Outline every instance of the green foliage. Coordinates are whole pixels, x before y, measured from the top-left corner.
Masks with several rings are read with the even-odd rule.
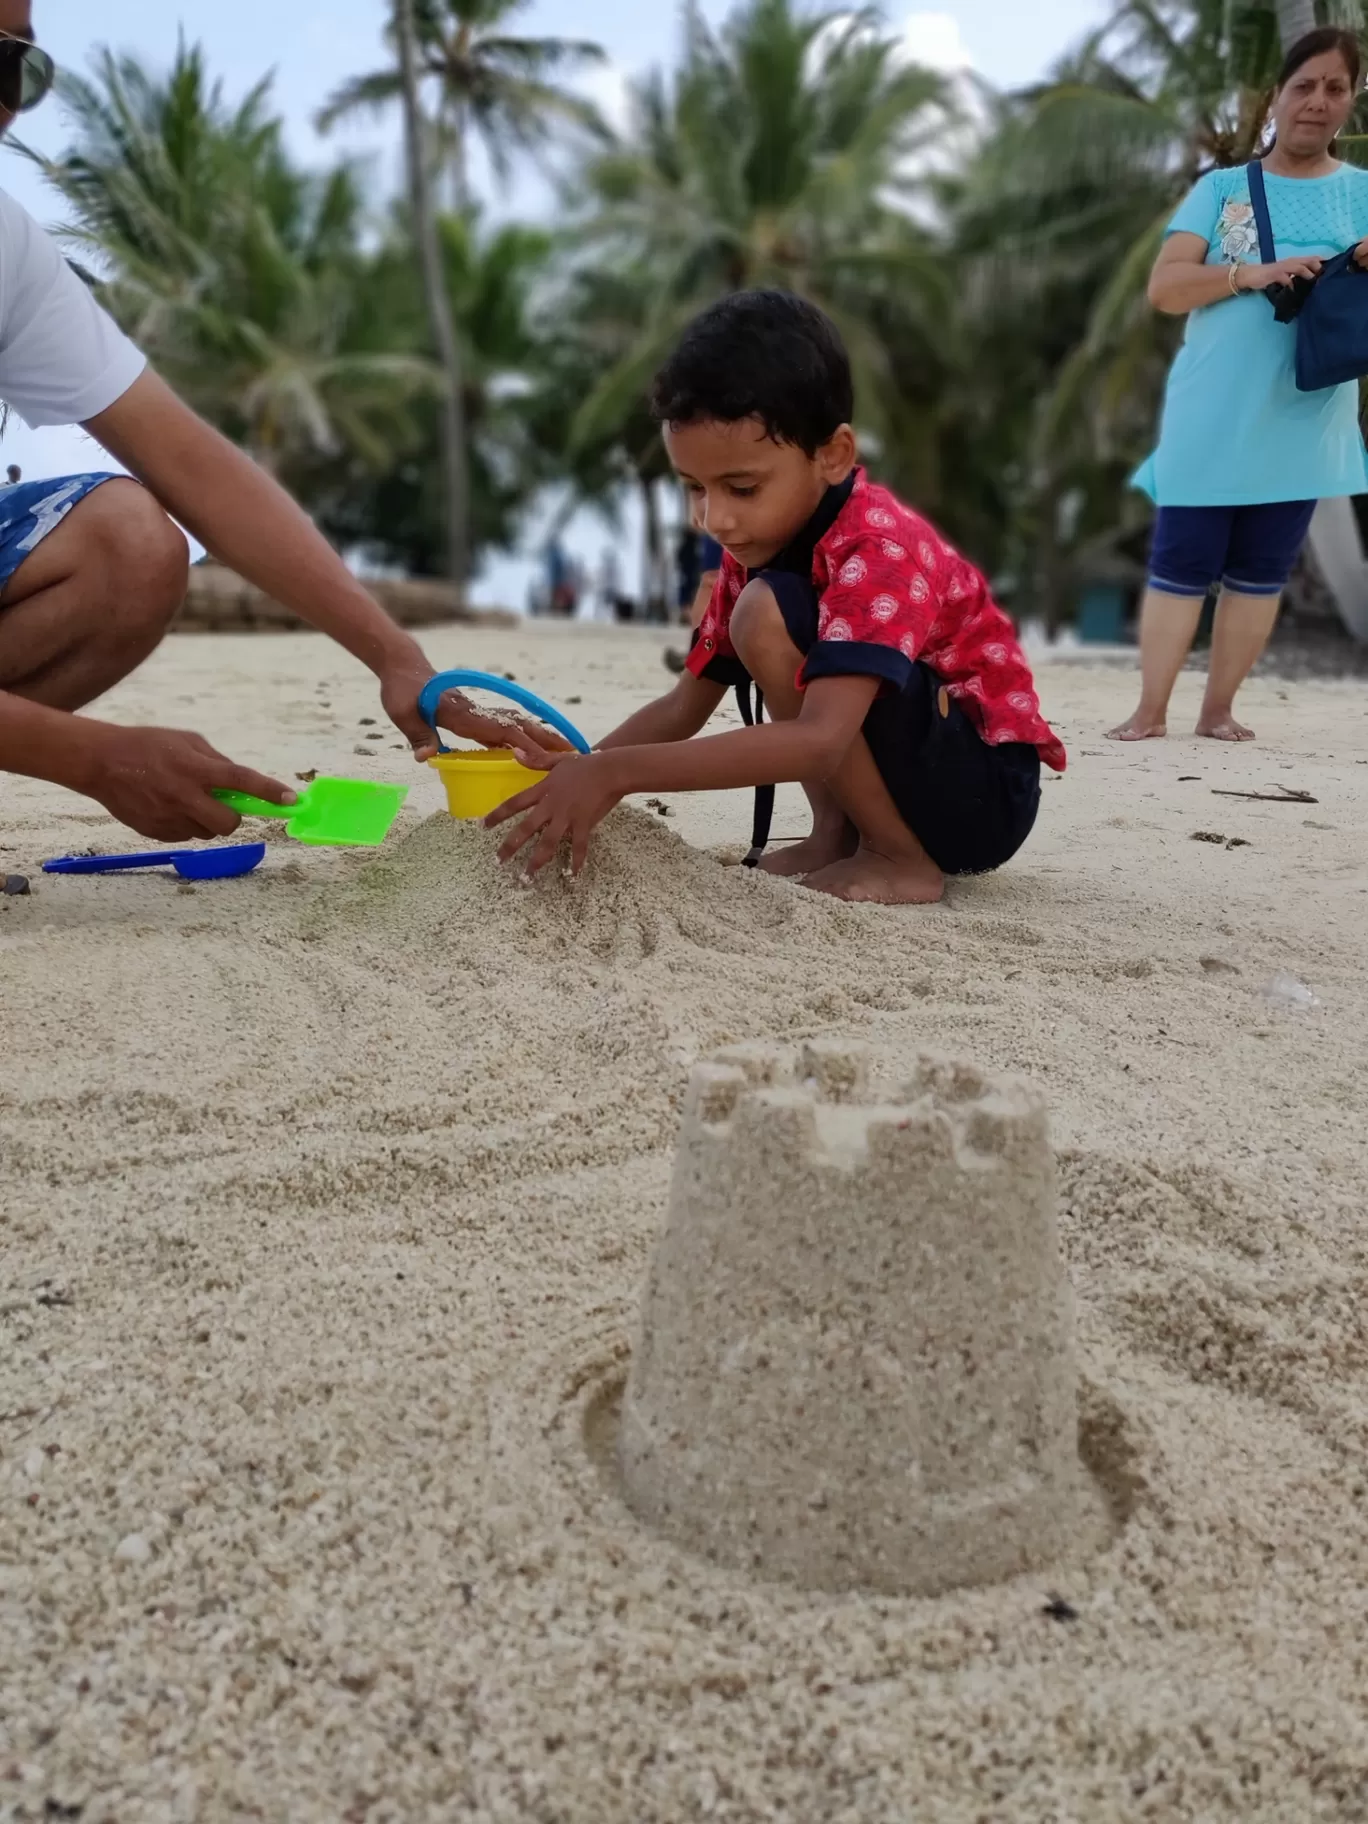
[[[565,84],[564,78],[603,60],[602,48],[586,41],[512,36],[504,28],[528,0],[416,0],[415,15],[422,72],[435,90],[435,143],[454,176],[457,202],[467,204],[467,169],[470,133],[477,135],[499,180],[508,181],[514,155],[542,156],[571,130],[595,136],[603,131],[597,109]],[[402,85],[397,58],[389,67],[348,80],[334,93],[318,117],[320,131],[358,113],[384,112],[400,100]]]
[[[468,218],[446,217],[441,224],[444,271],[463,357],[462,377],[470,463],[472,539],[475,551],[514,544],[522,511],[547,468],[532,405],[531,377],[542,360],[531,330],[529,300],[547,268],[552,243],[544,231],[513,224],[486,235]],[[358,548],[370,561],[421,575],[442,574],[445,554],[444,493],[439,453],[438,401],[429,397],[419,407],[414,435],[387,466],[375,467],[354,454],[315,464],[299,481],[319,524],[343,546]],[[401,348],[417,359],[428,357],[430,334],[405,218],[397,213],[381,246],[366,263],[356,303],[361,335],[375,351]]]
[[[300,172],[287,156],[264,82],[236,107],[208,80],[200,51],[182,45],[168,78],[157,82],[133,61],[101,52],[91,80],[65,78],[62,97],[78,131],[74,148],[44,169],[72,210],[70,241],[83,261],[104,276],[103,300],[183,396],[266,466],[285,475],[296,462],[348,449],[380,467],[407,434],[414,402],[436,382],[431,364],[394,348],[364,349],[356,336],[356,285],[362,264],[363,203],[354,172],[344,164],[323,175]]]
[[[393,216],[377,246],[356,172],[345,163],[322,175],[299,170],[286,151],[266,82],[235,106],[208,77],[200,50],[182,45],[169,76],[158,82],[131,60],[99,53],[91,80],[66,79],[63,96],[77,129],[73,148],[43,169],[71,206],[73,250],[99,276],[102,300],[184,398],[285,482],[335,537],[419,574],[441,572],[443,543],[437,427],[441,379],[433,354],[412,242],[401,214]],[[471,222],[443,224],[448,278],[465,344],[477,544],[509,543],[537,461],[528,451],[519,398],[531,354],[525,297],[550,248],[544,233],[513,226],[485,239]]]
[[[911,405],[928,375],[946,372],[952,335],[952,288],[930,232],[907,207],[926,186],[917,161],[953,123],[950,97],[941,77],[898,61],[895,41],[879,33],[877,15],[803,11],[791,0],[745,0],[717,34],[692,4],[685,10],[682,60],[672,76],[651,75],[632,91],[630,128],[607,148],[583,159],[568,181],[567,315],[583,342],[596,340],[609,359],[576,417],[572,444],[593,447],[631,422],[652,369],[688,317],[729,290],[768,284],[805,292],[832,314],[850,347],[862,411],[872,431],[887,435],[899,419],[912,432]],[[601,300],[631,333],[618,341],[583,318]],[[614,274],[606,289],[591,275]]]

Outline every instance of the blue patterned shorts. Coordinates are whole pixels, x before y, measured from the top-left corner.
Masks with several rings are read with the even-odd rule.
[[[0,487],[0,589],[6,585],[27,557],[62,521],[74,507],[97,487],[118,477],[109,473],[88,473],[66,477],[21,482]]]

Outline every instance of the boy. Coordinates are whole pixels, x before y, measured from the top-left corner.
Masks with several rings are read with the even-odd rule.
[[[1030,832],[1038,809],[1040,760],[1062,771],[1065,750],[1041,717],[1032,678],[1009,621],[993,602],[984,579],[922,520],[857,468],[850,366],[837,332],[817,307],[785,293],[761,291],[731,295],[695,321],[657,378],[652,402],[672,462],[691,497],[696,522],[723,546],[723,569],[675,690],[633,715],[590,756],[566,757],[523,744],[518,756],[549,776],[492,814],[489,826],[522,817],[499,851],[509,861],[530,844],[529,871],[545,866],[568,836],[577,873],[594,825],[627,794],[802,782],[813,810],[813,832],[804,842],[761,865],[837,897],[891,904],[938,901],[946,874],[988,871],[1008,861]],[[731,685],[751,679],[761,688],[773,722],[693,742]]]

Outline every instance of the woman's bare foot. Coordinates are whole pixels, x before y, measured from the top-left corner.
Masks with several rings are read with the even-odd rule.
[[[945,882],[943,872],[924,854],[914,858],[888,858],[861,845],[854,855],[831,864],[808,876],[804,883],[807,888],[850,901],[884,904],[931,904],[942,899]]]
[[[816,828],[808,837],[762,858],[759,865],[762,870],[778,876],[791,877],[805,876],[854,855],[858,846],[858,835],[853,825],[843,818],[839,823]]]
[[[1231,742],[1243,742],[1255,739],[1254,730],[1237,722],[1230,710],[1209,712],[1204,710],[1199,718],[1195,731],[1198,736]]]
[[[1150,715],[1138,710],[1133,716],[1113,729],[1106,731],[1106,738],[1117,741],[1128,742],[1165,737],[1167,732],[1165,716]]]

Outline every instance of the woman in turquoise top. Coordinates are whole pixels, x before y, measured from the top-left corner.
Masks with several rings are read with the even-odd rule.
[[[1188,317],[1186,337],[1169,375],[1157,448],[1133,479],[1159,506],[1140,633],[1142,685],[1139,707],[1111,736],[1125,741],[1164,735],[1170,694],[1190,649],[1205,598],[1214,583],[1221,586],[1198,734],[1237,742],[1253,737],[1233,716],[1234,697],[1273,631],[1279,600],[1320,498],[1368,493],[1368,461],[1358,420],[1358,387],[1353,383],[1315,393],[1298,392],[1294,377],[1295,325],[1278,323],[1263,288],[1318,273],[1323,259],[1355,244],[1368,265],[1368,172],[1335,160],[1330,150],[1353,106],[1360,78],[1360,50],[1351,32],[1326,27],[1308,34],[1288,53],[1273,101],[1274,145],[1263,161],[1277,262],[1263,265],[1245,167],[1210,171],[1195,185],[1173,218],[1149,284],[1149,299],[1160,312]]]

